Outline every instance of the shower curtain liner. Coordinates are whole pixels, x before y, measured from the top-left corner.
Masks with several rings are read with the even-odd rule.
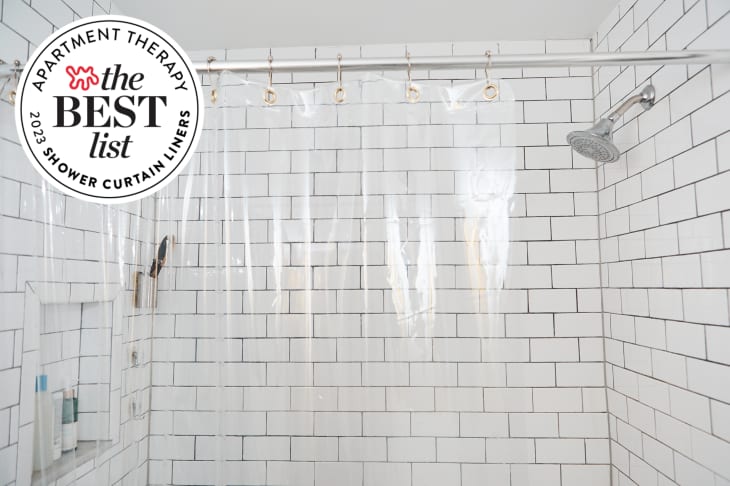
[[[504,336],[499,303],[509,254],[509,221],[517,160],[515,145],[516,108],[509,85],[501,81],[499,101],[487,102],[482,96],[484,81],[458,83],[420,82],[421,99],[415,104],[405,100],[406,82],[370,75],[345,85],[346,103],[334,103],[335,84],[317,84],[315,88],[276,86],[278,101],[271,107],[262,102],[263,86],[231,73],[212,78],[218,101],[206,111],[206,126],[199,152],[182,176],[159,195],[159,238],[175,233],[179,242],[168,272],[161,277],[158,315],[175,315],[168,337],[181,341],[196,338],[194,362],[176,358],[178,345],[154,348],[155,360],[167,368],[153,377],[153,398],[150,484],[272,484],[307,484],[315,466],[349,458],[319,453],[317,437],[363,435],[357,425],[401,392],[432,393],[440,365],[414,361],[458,361],[458,357],[432,356],[433,337]],[[175,461],[177,442],[196,435],[195,461]],[[378,461],[386,461],[378,445],[352,441],[353,458],[369,448]],[[171,412],[153,410],[157,391],[167,402],[180,404]],[[310,458],[293,457],[290,450],[303,444],[312,449]],[[456,388],[477,390],[490,379],[460,382]],[[489,375],[488,356],[481,356],[480,372]],[[167,425],[156,439],[155,422],[158,418]],[[187,397],[194,392],[195,408],[190,411]],[[393,338],[390,349],[383,349],[384,337]],[[351,420],[356,431],[344,432]],[[336,482],[350,484],[346,475]]]
[[[148,430],[150,375],[149,359],[130,363],[127,356],[133,349],[139,357],[149,357],[152,310],[132,306],[133,273],[153,256],[154,200],[150,199],[115,207],[86,203],[59,194],[44,181],[34,187],[39,178],[25,178],[21,169],[17,176],[24,181],[21,217],[34,220],[23,237],[28,244],[19,257],[19,281],[25,282],[22,348],[22,372],[19,425],[19,450],[23,452],[17,467],[17,484],[51,485],[72,484],[110,484],[124,477],[133,484],[147,484],[147,451],[144,440]],[[51,395],[53,412],[43,408],[43,398],[33,390],[43,382]],[[64,391],[73,390],[76,400],[67,408]],[[35,443],[41,449],[56,450],[52,456],[34,451]],[[111,457],[122,459],[110,470]],[[20,166],[29,163],[21,158],[12,161]],[[41,242],[40,251],[35,251],[37,239]],[[66,427],[67,419],[76,423]]]
[[[96,254],[97,264],[56,263],[56,195],[38,194],[46,209],[44,282],[69,282],[65,268],[87,269],[83,278],[107,290],[118,284],[123,298],[108,297],[91,301],[113,301],[120,327],[109,334],[95,333],[97,354],[111,354],[111,375],[122,372],[118,392],[107,397],[113,412],[103,411],[104,396],[98,396],[97,414],[122,436],[95,444],[97,466],[123,450],[122,466],[112,461],[112,472],[133,471],[128,484],[212,484],[216,485],[311,484],[311,477],[337,477],[337,484],[349,484],[348,469],[336,469],[342,463],[390,462],[384,437],[412,437],[411,429],[394,422],[376,435],[363,433],[364,424],[380,412],[400,410],[406,423],[422,401],[458,402],[463,394],[481,393],[493,374],[492,339],[480,342],[476,358],[457,356],[460,337],[504,337],[503,310],[510,298],[503,290],[510,253],[509,216],[514,209],[515,169],[523,163],[516,141],[517,106],[508,82],[500,81],[497,101],[483,99],[484,81],[419,81],[420,100],[411,104],[405,99],[407,81],[369,74],[345,84],[346,102],[334,103],[335,84],[275,86],[278,102],[271,107],[262,102],[265,86],[228,72],[211,78],[218,100],[207,107],[204,132],[197,152],[182,175],[152,198],[120,207],[101,207],[66,198],[66,226],[71,206],[79,220],[89,221],[84,249]],[[131,298],[136,271],[147,275],[159,243],[168,237],[168,255],[157,279],[157,307],[134,309]],[[132,366],[129,350],[137,349],[141,364]],[[92,392],[79,389],[81,403]],[[326,449],[332,436],[340,447]],[[108,387],[98,386],[93,393],[108,393]],[[36,374],[49,371],[38,363]]]

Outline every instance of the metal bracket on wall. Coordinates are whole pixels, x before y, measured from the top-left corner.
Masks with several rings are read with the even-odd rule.
[[[139,309],[148,308],[155,309],[157,304],[157,278],[153,278],[140,271],[134,272],[133,281],[133,303],[134,307]]]

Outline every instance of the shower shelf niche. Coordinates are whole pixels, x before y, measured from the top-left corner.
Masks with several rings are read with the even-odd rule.
[[[69,451],[40,471],[32,471],[32,484],[53,484],[58,480],[69,478],[90,466],[92,461],[119,442],[121,416],[122,286],[113,284],[74,284],[50,282],[29,282],[26,286],[24,327],[25,331],[23,368],[24,384],[26,392],[21,401],[21,408],[26,414],[22,419],[24,423],[33,421],[35,402],[32,382],[37,374],[46,374],[48,378],[48,390],[53,394],[61,391],[69,384],[76,390],[78,398],[78,449]],[[34,439],[31,433],[27,446],[32,452]]]

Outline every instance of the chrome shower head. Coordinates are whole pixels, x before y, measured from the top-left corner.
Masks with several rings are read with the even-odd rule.
[[[608,119],[601,119],[595,126],[588,130],[570,132],[567,136],[567,140],[574,150],[584,156],[592,159],[598,162],[614,162],[620,158],[620,152],[613,142],[612,137],[612,131],[614,123]]]
[[[590,129],[583,131],[572,131],[567,136],[567,141],[577,153],[596,161],[608,163],[614,162],[620,158],[621,153],[614,143],[612,133],[615,121],[633,105],[639,103],[645,110],[649,110],[654,104],[655,98],[655,91],[652,85],[647,85],[640,93],[628,99],[617,109],[606,118],[601,119]]]

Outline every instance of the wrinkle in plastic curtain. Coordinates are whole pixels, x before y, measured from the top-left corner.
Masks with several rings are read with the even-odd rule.
[[[501,294],[510,252],[509,220],[515,183],[515,106],[508,83],[501,82],[499,100],[491,103],[482,99],[483,82],[418,82],[422,97],[416,104],[405,101],[405,81],[369,76],[345,85],[346,103],[333,102],[334,85],[276,86],[278,103],[267,107],[262,100],[263,86],[226,72],[214,81],[218,101],[207,108],[205,130],[198,153],[182,176],[158,196],[158,238],[175,235],[178,247],[159,280],[159,304],[155,325],[150,454],[150,484],[312,484],[314,476],[350,484],[369,453],[375,462],[389,462],[384,438],[363,433],[371,413],[388,412],[393,401],[432,397],[442,369],[434,365],[433,338],[457,336],[457,314],[471,337],[499,335]],[[396,424],[380,435],[412,436],[410,431],[396,432]],[[450,376],[442,377],[446,387],[463,388]]]

